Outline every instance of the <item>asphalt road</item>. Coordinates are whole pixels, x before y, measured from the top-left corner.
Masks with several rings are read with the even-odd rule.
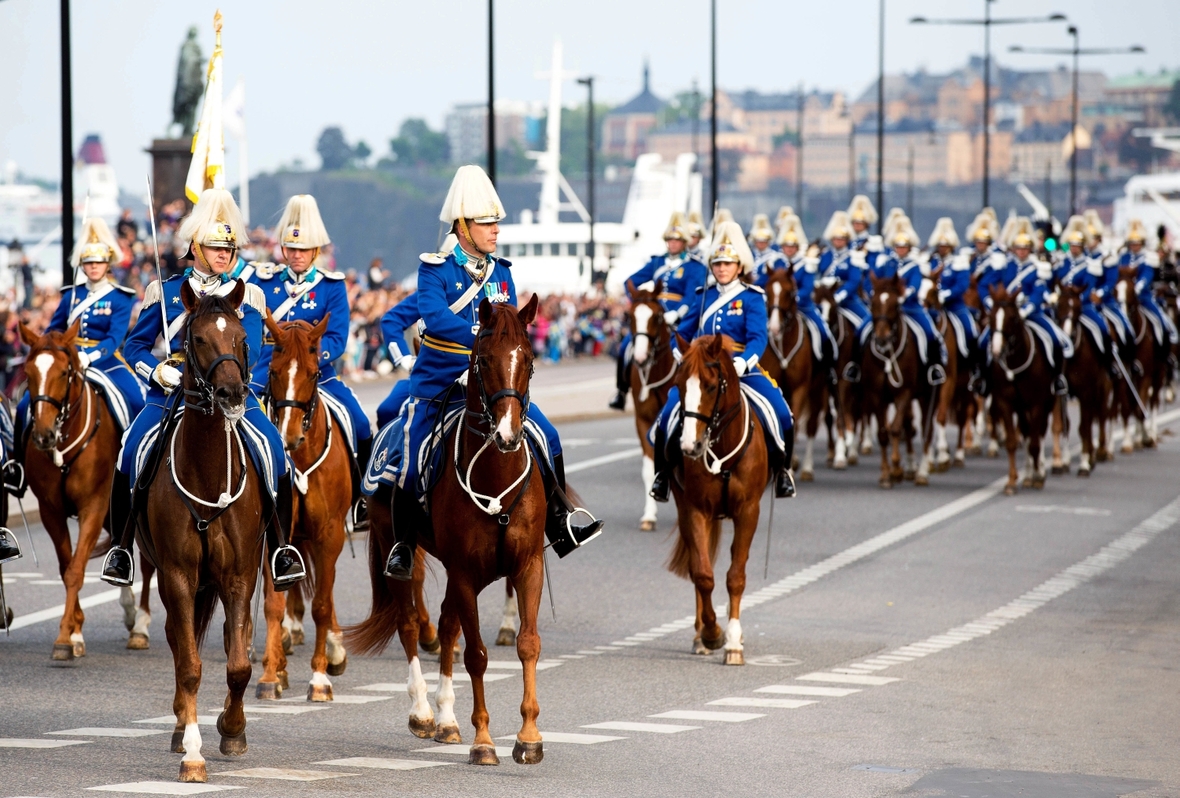
[[[333,679],[338,703],[301,713],[311,645],[296,648],[285,714],[250,712],[248,754],[232,759],[218,754],[214,728],[202,727],[211,788],[261,796],[348,794],[759,796],[1169,796],[1180,794],[1180,587],[1180,445],[1168,434],[1158,450],[1119,457],[1086,481],[1070,474],[1009,499],[998,492],[1005,462],[972,457],[965,468],[933,477],[931,487],[880,490],[873,458],[842,474],[822,468],[795,501],[777,503],[765,579],[766,518],[755,539],[744,613],[746,667],[724,667],[721,653],[696,657],[691,651],[692,587],[665,570],[675,509],[662,506],[659,532],[640,534],[641,482],[631,418],[562,424],[572,481],[609,526],[601,538],[562,561],[550,560],[557,620],[543,599],[541,629],[545,668],[538,677],[545,759],[537,766],[472,767],[457,753],[412,736],[406,728],[408,699],[382,686],[405,680],[406,668],[398,646],[378,658],[351,657],[346,673]],[[57,618],[27,623],[0,642],[0,796],[84,796],[91,790],[191,794],[175,782],[180,756],[168,753],[173,677],[158,597],[149,652],[127,652],[119,605],[110,599],[87,610],[87,657],[63,666],[49,662]],[[7,595],[21,623],[61,602],[47,536],[35,527],[40,568],[28,557],[5,568]],[[500,679],[487,685],[493,732],[508,747],[519,725],[520,691],[513,650],[491,648]],[[342,555],[336,598],[342,624],[362,619],[369,604],[361,540],[357,559]],[[224,658],[215,632],[205,647],[201,710],[215,715],[224,695]],[[494,585],[480,600],[485,641],[494,640],[502,595]],[[470,687],[460,682],[456,711],[469,744]],[[443,574],[438,567],[427,591],[437,603]],[[82,595],[101,596],[110,588],[94,579]]]

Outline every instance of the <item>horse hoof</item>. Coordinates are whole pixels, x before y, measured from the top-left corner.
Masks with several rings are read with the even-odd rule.
[[[725,642],[725,631],[718,626],[718,634],[716,638],[712,639],[702,636],[701,641],[705,648],[710,651],[714,651],[722,648]]]
[[[148,636],[141,633],[137,633],[133,632],[130,636],[127,643],[126,648],[130,650],[149,650],[150,646]]]
[[[409,722],[409,728],[412,734],[417,737],[423,739],[428,739],[434,736],[436,731],[434,718],[430,717],[423,719],[410,717]]]
[[[1004,491],[1005,495],[1009,496],[1013,496],[1017,495],[1018,490],[1015,484],[1009,484],[1005,486]]]
[[[725,665],[740,666],[745,664],[743,651],[739,650],[729,650],[725,652]]]
[[[893,485],[892,479],[888,476],[881,476],[879,479],[879,487],[886,489],[892,489]]]
[[[280,700],[283,688],[279,682],[259,682],[256,687],[256,699],[263,700]]]
[[[804,482],[814,482],[814,475],[813,471],[806,470],[799,473],[799,481]]]
[[[345,673],[347,665],[347,654],[340,663],[336,664],[329,663],[327,666],[327,674],[330,676],[339,676]]]
[[[282,637],[282,647],[284,654],[291,655],[293,652],[293,648],[292,635],[288,630],[284,629]]]
[[[52,654],[52,661],[68,661],[75,658],[75,646],[70,642],[65,644],[54,644]]]
[[[170,752],[173,753],[182,754],[186,753],[183,743],[184,731],[183,729],[177,729],[173,731],[170,746]]]
[[[6,625],[11,626],[14,619],[14,610],[10,607],[6,607]]]
[[[925,476],[916,476],[914,482],[916,486],[929,486],[929,478]]]
[[[246,754],[248,749],[245,731],[240,734],[232,737],[222,736],[220,742],[219,750],[223,755],[232,756],[240,756]]]
[[[508,628],[503,628],[499,630],[495,643],[498,646],[514,646],[516,643],[516,633],[514,629]]]
[[[840,471],[846,470],[848,466],[848,460],[846,459],[833,461],[831,465],[832,469]]]
[[[290,634],[292,645],[303,645],[305,642],[305,637],[304,630],[300,628],[294,628]]]
[[[858,455],[854,452],[849,454],[847,461],[849,466],[854,466],[858,465],[859,460]]]
[[[480,744],[472,746],[469,757],[469,764],[476,765],[499,765],[500,762],[493,745]]]
[[[1079,468],[1077,475],[1080,478],[1088,478],[1090,475],[1090,469],[1086,468]]]
[[[977,445],[974,445],[967,448],[966,454],[972,456],[978,456],[982,455],[983,451],[981,446]]]
[[[1045,480],[1042,476],[1038,478],[1034,478],[1031,483],[1031,488],[1038,490],[1042,490],[1045,484]]]
[[[860,452],[861,454],[868,455],[873,452],[873,447],[872,442],[866,441],[861,445]]]
[[[1051,474],[1055,476],[1059,476],[1067,472],[1066,466],[1054,464],[1051,468]]]
[[[309,684],[307,698],[311,702],[329,702],[333,701],[333,693],[331,684]]]
[[[206,766],[204,761],[182,761],[179,774],[179,781],[183,783],[205,783],[207,780]]]
[[[427,640],[419,639],[419,645],[423,651],[430,654],[438,654],[441,650],[441,642],[437,634],[432,640]]]
[[[916,471],[910,469],[906,469],[903,473],[902,477],[904,481],[914,481],[916,478]]]
[[[543,759],[543,744],[541,741],[533,742],[523,742],[518,739],[515,743],[512,754],[513,760],[519,764],[539,764]]]
[[[457,724],[446,726],[437,726],[434,732],[433,738],[435,742],[449,744],[457,744],[461,743],[461,736],[459,728]]]
[[[642,532],[654,532],[657,528],[657,523],[655,520],[645,519],[640,522],[639,530]]]
[[[710,650],[705,647],[698,635],[694,640],[691,653],[695,655],[707,655],[711,653]]]
[[[281,689],[280,691],[289,689],[289,679],[287,671],[285,669],[277,672],[278,682]]]

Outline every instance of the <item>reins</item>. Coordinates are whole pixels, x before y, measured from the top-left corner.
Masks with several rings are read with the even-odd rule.
[[[307,401],[283,399],[276,399],[270,390],[269,381],[263,400],[270,413],[271,420],[277,425],[280,410],[288,408],[300,410],[303,414],[301,429],[306,434],[310,429],[316,413],[320,406],[319,383],[323,372],[317,369],[312,379],[312,393]],[[327,460],[333,445],[333,429],[332,414],[325,411],[326,439],[322,452],[306,471],[300,471],[292,457],[288,456],[296,489],[303,495],[307,493],[309,477]]]
[[[802,347],[804,342],[803,323],[800,312],[796,311],[792,317],[797,330],[796,341],[788,354],[784,355],[779,335],[769,335],[769,342],[772,350],[779,360],[781,369],[786,372],[792,359]],[[782,310],[777,308],[781,314]]]
[[[651,350],[648,362],[642,365],[636,364],[636,372],[639,378],[640,386],[638,401],[642,402],[646,400],[653,390],[659,389],[673,379],[677,370],[677,363],[673,360],[667,373],[662,377],[654,382],[650,381],[650,373],[660,356],[666,351],[671,352],[670,346],[661,346],[664,342],[659,336],[646,332],[634,332],[633,338],[645,337],[650,341]]]
[[[1010,382],[1014,381],[1015,376],[1027,370],[1033,363],[1036,353],[1036,345],[1032,333],[1027,324],[1023,324],[1023,328],[1029,351],[1026,361],[1020,366],[1015,369],[1008,367],[1007,356],[1010,352],[1008,342],[1005,338],[1000,354],[996,356],[996,361],[1003,369],[1006,379]],[[993,334],[1003,335],[1003,331],[993,331]]]
[[[101,413],[97,416],[92,427],[91,421],[95,416],[93,409],[93,389],[87,382],[83,372],[81,394],[75,402],[71,402],[70,398],[75,376],[81,373],[74,369],[73,353],[65,348],[57,346],[44,346],[36,351],[51,350],[67,354],[66,390],[64,399],[60,400],[50,395],[45,394],[31,395],[29,405],[29,413],[33,414],[38,403],[46,403],[56,408],[58,413],[53,425],[56,440],[52,450],[54,464],[61,470],[63,478],[68,476],[71,466],[82,454],[96,435],[101,423]],[[85,419],[81,434],[64,448],[60,448],[62,433],[77,405],[85,402]],[[67,463],[64,456],[80,446],[77,452]]]
[[[904,378],[898,362],[899,355],[905,351],[908,335],[908,327],[899,309],[899,314],[897,322],[901,329],[899,345],[895,346],[891,338],[884,349],[879,346],[875,335],[870,336],[870,352],[879,360],[885,364],[885,375],[890,385],[895,389],[900,389],[904,383]],[[872,320],[874,323],[886,317],[874,316]]]
[[[709,362],[708,367],[717,369],[719,374],[718,391],[718,399],[709,417],[694,411],[684,410],[682,405],[682,416],[703,422],[706,426],[705,446],[701,456],[707,471],[714,475],[721,474],[723,463],[744,450],[750,431],[748,401],[739,389],[739,402],[733,404],[725,410],[721,410],[720,398],[724,395],[729,383],[721,373],[720,362]],[[727,428],[740,412],[746,419],[742,436],[737,445],[728,453],[719,458],[713,448],[714,443],[719,443]]]

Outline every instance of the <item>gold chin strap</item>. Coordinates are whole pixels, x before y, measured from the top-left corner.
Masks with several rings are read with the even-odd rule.
[[[194,256],[198,263],[202,266],[202,270],[207,273],[211,273],[213,272],[212,268],[204,256],[203,249],[200,244],[193,242],[192,249]]]
[[[478,247],[471,236],[467,225],[464,218],[460,216],[457,220],[459,230],[463,237],[469,244],[473,250],[483,258],[487,258],[490,253],[485,252]]]

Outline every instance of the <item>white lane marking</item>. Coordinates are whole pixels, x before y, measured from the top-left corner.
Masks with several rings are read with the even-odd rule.
[[[671,734],[699,729],[703,727],[653,723],[614,721],[584,725],[580,728],[656,733]]]
[[[814,704],[818,702],[807,700],[749,697],[729,697],[707,702],[712,706],[731,706],[761,708],[795,709]]]
[[[141,720],[133,721],[133,723],[142,724],[165,724],[174,725],[177,718],[173,715],[167,715]],[[217,721],[217,715],[197,715],[197,725],[215,726]]]
[[[582,655],[597,656],[602,655],[603,652],[598,650],[578,650],[578,654]]]
[[[436,762],[413,760],[366,757],[350,757],[341,759],[323,761],[312,763],[318,765],[395,770],[410,770],[442,766],[447,766],[453,764],[448,762]]]
[[[375,702],[391,700],[394,696],[376,696],[348,695],[334,694],[331,704],[365,704]],[[280,699],[281,702],[306,702],[306,698],[302,696]]]
[[[352,773],[344,773],[269,767],[256,767],[241,770],[221,772],[214,775],[220,776],[305,782],[331,779],[359,775]]]
[[[629,647],[636,646],[640,645],[643,641],[622,640],[618,641],[612,641],[610,646],[621,647]]]
[[[101,737],[132,738],[166,733],[169,730],[96,727],[85,727],[45,733],[49,735],[84,736]]]
[[[320,705],[300,706],[296,705],[282,706],[278,706],[270,705],[266,706],[256,705],[244,705],[243,710],[248,713],[283,715],[297,715],[309,712],[322,711],[329,709],[330,707]],[[221,712],[219,708],[210,711]]]
[[[564,659],[571,659],[573,660],[585,658],[585,655],[571,654],[564,654],[559,656]]]
[[[65,603],[17,617],[10,626],[11,632],[36,623],[51,620],[60,621],[65,609]],[[79,599],[79,604],[82,609],[86,609],[118,600],[121,594],[121,588],[115,588],[91,596]],[[142,583],[138,582],[131,589],[137,596],[141,589]],[[156,587],[156,577],[152,576],[152,587]],[[59,580],[54,580],[52,584],[61,584]]]
[[[45,749],[60,748],[74,745],[87,744],[93,742],[88,740],[57,740],[35,739],[11,738],[0,738],[0,748],[12,748]]]
[[[542,733],[543,743],[561,743],[590,745],[613,741],[629,739],[625,737],[601,735],[555,732],[546,731]],[[507,735],[496,739],[507,740],[515,739],[515,735]]]
[[[463,744],[442,744],[431,747],[419,749],[414,749],[413,753],[425,753],[448,754],[466,756],[470,754],[470,746]],[[503,757],[512,757],[513,746],[495,746],[496,756]]]
[[[642,456],[643,452],[642,448],[638,447],[616,452],[576,463],[571,464],[566,467],[566,474],[575,473],[599,466],[626,459]]]
[[[86,790],[166,795],[191,795],[230,790],[243,788],[236,785],[219,785],[196,783],[188,783],[153,781],[143,781],[99,786],[86,788]]]
[[[795,678],[806,681],[816,681],[840,684],[854,684],[870,686],[880,686],[900,680],[894,677],[866,676],[825,672],[813,672]]]
[[[709,721],[732,723],[743,722],[759,718],[766,717],[765,713],[751,713],[716,711],[697,710],[675,710],[651,715],[647,717],[678,720]]]
[[[1029,513],[1047,513],[1051,512],[1084,516],[1109,516],[1113,513],[1108,509],[1079,506],[1051,505],[1019,505],[1014,508],[1016,512]]]
[[[794,685],[771,685],[761,688],[755,689],[754,693],[761,693],[829,697],[842,697],[860,692],[860,689]]]
[[[889,663],[875,664],[871,664],[868,661],[854,665],[847,669],[833,668],[831,670],[838,673],[843,672],[850,672],[854,669],[859,672],[883,670],[889,667]]]

